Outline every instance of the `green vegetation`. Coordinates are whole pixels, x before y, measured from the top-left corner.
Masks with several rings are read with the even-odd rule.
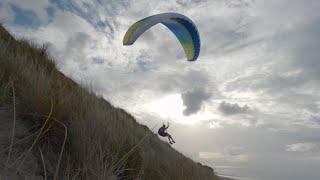
[[[54,61],[48,54],[45,47],[33,45],[24,40],[15,40],[0,24],[0,120],[1,124],[0,131],[0,174],[6,177],[10,176],[15,177],[33,176],[33,179],[108,179],[112,180],[119,179],[163,179],[186,180],[191,179],[212,180],[219,179],[210,168],[194,162],[172,148],[168,144],[163,142],[145,126],[138,124],[134,118],[122,109],[116,108],[93,92],[80,86],[57,70]]]

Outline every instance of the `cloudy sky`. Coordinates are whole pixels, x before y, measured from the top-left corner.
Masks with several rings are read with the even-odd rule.
[[[218,174],[251,180],[318,180],[320,176],[320,53],[320,2],[316,0],[172,0],[163,1],[153,0],[5,0],[0,0],[0,21],[15,37],[27,39],[35,43],[46,44],[58,67],[62,72],[82,85],[90,88],[117,106],[125,109],[134,115],[140,123],[153,127],[170,121],[171,125],[169,131],[177,142],[173,147],[193,159],[212,166]],[[122,46],[122,39],[127,28],[136,21],[144,17],[163,12],[174,12],[181,13],[191,18],[197,26],[201,37],[201,51],[198,61],[190,63],[186,61],[182,48],[176,38],[163,25],[157,25],[141,36],[133,46]]]

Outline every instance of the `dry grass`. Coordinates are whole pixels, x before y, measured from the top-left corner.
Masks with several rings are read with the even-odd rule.
[[[23,145],[27,147],[19,155],[8,158],[12,170],[21,175],[25,172],[19,171],[18,167],[23,164],[29,153],[33,154],[38,160],[39,175],[46,179],[150,179],[175,179],[179,180],[198,179],[204,180],[209,179],[218,179],[211,169],[202,166],[185,157],[162,141],[145,126],[139,125],[134,118],[123,110],[114,107],[103,99],[96,96],[93,92],[78,85],[56,69],[54,62],[43,46],[30,45],[27,41],[23,40],[16,41],[0,24],[0,107],[12,103],[12,93],[10,93],[10,82],[14,82],[15,94],[17,103],[16,110],[17,118],[24,121],[28,122],[29,132],[29,137],[13,138],[10,147],[0,152],[8,154],[10,149],[19,147]],[[13,159],[20,156],[20,159]]]

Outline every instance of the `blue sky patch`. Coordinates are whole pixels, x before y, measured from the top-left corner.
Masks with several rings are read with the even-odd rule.
[[[320,116],[311,116],[311,121],[315,122],[319,124],[320,124]]]
[[[97,57],[93,57],[95,58],[92,58],[92,64],[103,64],[105,60],[101,58]]]
[[[47,16],[48,14],[49,19],[53,19],[52,18],[54,15],[54,11],[55,13],[54,8],[50,7],[48,7],[47,9],[46,7]]]
[[[16,5],[12,4],[10,4],[10,7],[14,13],[14,24],[24,26],[34,27],[35,26],[39,26],[41,22],[40,21],[40,20],[34,11],[26,10],[23,9]]]

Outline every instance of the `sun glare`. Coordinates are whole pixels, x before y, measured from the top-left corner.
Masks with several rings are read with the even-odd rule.
[[[168,120],[184,124],[193,124],[197,122],[208,120],[215,118],[214,114],[209,112],[199,111],[198,113],[187,116],[184,115],[183,112],[186,107],[183,105],[183,101],[180,94],[172,94],[155,100],[151,102],[144,105],[144,107],[148,112],[153,113],[162,118]]]

